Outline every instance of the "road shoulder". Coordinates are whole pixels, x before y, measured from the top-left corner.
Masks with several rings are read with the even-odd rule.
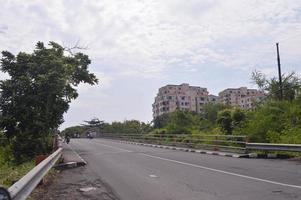
[[[57,174],[52,180],[44,184],[50,184],[45,187],[41,187],[36,190],[32,195],[31,200],[48,200],[57,199],[74,200],[87,199],[94,200],[92,199],[103,200],[120,200],[115,193],[111,188],[89,169],[86,167],[80,167],[71,169],[64,170]]]

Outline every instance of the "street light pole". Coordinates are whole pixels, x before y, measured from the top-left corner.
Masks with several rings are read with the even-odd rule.
[[[279,43],[276,43],[277,51],[277,58],[278,68],[279,82],[280,98],[281,101],[283,98],[283,89],[282,80],[281,67],[280,62],[279,47]]]

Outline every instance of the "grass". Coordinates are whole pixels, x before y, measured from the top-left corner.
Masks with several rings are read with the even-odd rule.
[[[0,185],[1,185],[8,188],[9,187],[15,182],[17,181],[30,171],[35,165],[36,164],[32,161],[28,161],[19,165],[16,165],[5,163],[6,164],[0,163]]]

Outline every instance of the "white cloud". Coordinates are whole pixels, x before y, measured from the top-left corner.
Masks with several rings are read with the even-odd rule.
[[[8,1],[0,0],[2,8],[0,15],[0,49],[6,49],[15,53],[19,51],[32,51],[34,43],[40,40],[46,42],[51,40],[70,45],[80,39],[82,45],[89,45],[89,50],[85,51],[91,58],[93,62],[93,70],[99,72],[100,80],[100,86],[89,87],[80,85],[79,92],[84,93],[101,93],[100,99],[109,98],[105,95],[110,88],[114,88],[121,77],[127,77],[129,82],[133,79],[141,79],[163,81],[175,81],[171,75],[174,71],[185,74],[194,74],[206,71],[209,79],[213,72],[207,69],[242,71],[249,73],[250,69],[259,68],[272,75],[275,62],[275,42],[280,41],[281,52],[284,70],[291,70],[300,71],[300,66],[296,65],[301,62],[300,54],[301,50],[301,0],[278,1],[272,0],[185,0],[101,0],[89,0],[63,1],[59,0],[45,1],[41,0],[29,1],[14,0]],[[85,99],[71,105],[79,106],[83,102],[92,100]],[[231,81],[231,77],[222,77],[217,78],[227,81]]]
[[[299,13],[301,5],[300,1],[261,1],[231,0],[225,1],[191,0],[185,1],[175,0],[161,1],[157,0],[149,1],[139,1],[135,0],[125,1],[115,0],[117,1],[105,0],[103,1],[78,1],[74,3],[70,1],[52,1],[48,2],[42,1],[34,1],[23,3],[16,1],[11,1],[4,3],[4,12],[1,16],[2,26],[8,26],[7,41],[2,37],[1,44],[7,48],[12,48],[12,43],[18,43],[18,48],[30,49],[34,40],[54,40],[67,43],[74,43],[78,38],[85,44],[89,44],[91,50],[89,54],[94,58],[110,62],[113,60],[118,63],[118,70],[124,70],[125,74],[134,69],[137,75],[142,75],[161,72],[175,59],[181,59],[185,62],[194,64],[198,62],[212,61],[231,66],[247,63],[243,58],[234,62],[233,55],[218,51],[218,47],[223,48],[224,41],[229,41],[239,54],[243,45],[243,39],[247,42],[254,39],[264,38],[270,43],[276,41],[281,36],[289,36],[297,31],[301,32],[301,28],[296,31],[296,24],[300,24]],[[253,44],[248,43],[248,49],[258,46],[255,39]],[[149,70],[149,66],[156,66],[156,70]],[[18,13],[19,17],[15,17],[14,13]],[[205,52],[199,49],[207,49]],[[8,19],[6,24],[4,18]]]

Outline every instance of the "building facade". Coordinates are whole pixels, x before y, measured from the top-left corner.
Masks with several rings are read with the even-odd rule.
[[[206,88],[195,86],[191,86],[188,84],[184,83],[179,85],[167,85],[160,88],[158,93],[153,104],[153,117],[155,118],[160,115],[171,112],[175,111],[176,109],[193,111],[198,113],[202,112],[203,105],[210,101],[215,102],[219,101],[217,97],[213,95],[209,95],[209,94]]]
[[[226,105],[230,105],[235,107],[239,107],[243,109],[249,109],[253,108],[256,102],[260,102],[264,100],[266,96],[264,92],[259,90],[253,89],[249,89],[246,87],[241,87],[239,88],[229,88],[224,90],[219,93],[219,102]]]
[[[247,87],[233,88],[229,88],[224,90],[219,93],[219,96],[212,95],[206,90],[208,89],[196,86],[191,86],[186,83],[178,85],[167,85],[160,88],[153,104],[153,117],[155,118],[165,113],[173,112],[177,109],[191,111],[198,113],[201,113],[203,110],[203,106],[208,103],[212,103],[214,104],[219,103],[232,106],[237,107],[244,109],[252,109],[256,102],[260,102],[264,100],[266,96],[264,92],[254,89],[248,89]]]

